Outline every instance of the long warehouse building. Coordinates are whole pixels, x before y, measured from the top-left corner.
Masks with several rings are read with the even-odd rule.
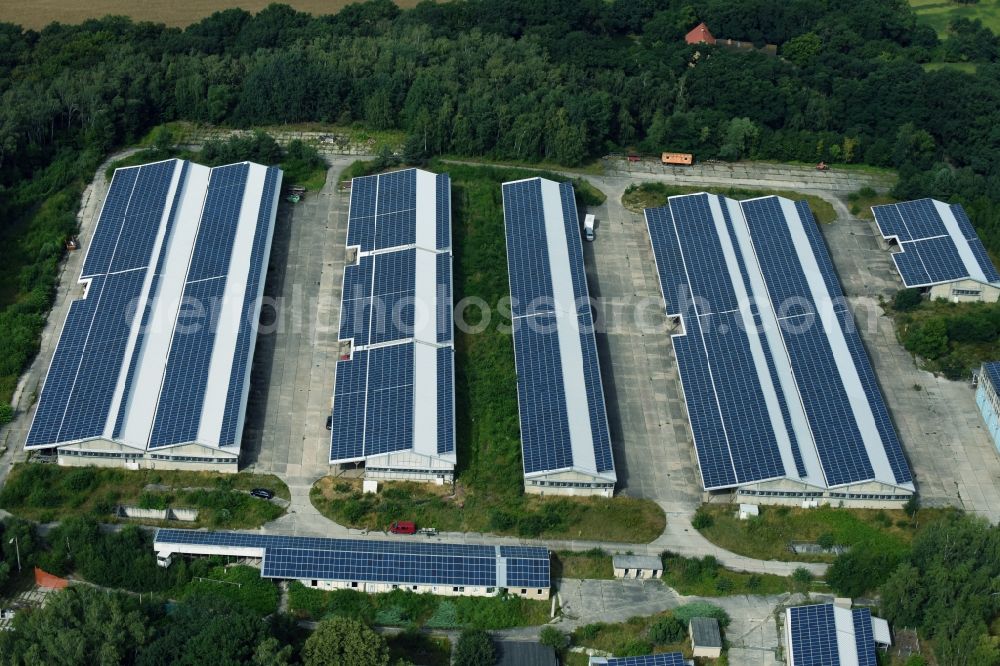
[[[671,336],[705,491],[734,491],[742,498],[774,503],[838,503],[858,507],[898,506],[914,493],[914,484],[897,435],[820,232],[807,204],[774,196],[738,201],[706,193],[671,197],[666,206],[644,211],[668,315],[683,328]]]
[[[612,496],[617,481],[596,344],[593,319],[583,259],[580,225],[572,184],[537,178],[508,182],[502,185],[520,422],[525,492],[543,494]]]
[[[449,176],[416,169],[402,170],[352,180],[340,323],[341,349],[336,371],[331,423],[330,464],[347,465],[363,463],[368,478],[452,482],[455,464],[454,364],[450,190]]]
[[[169,565],[174,555],[225,556],[260,560],[263,578],[300,581],[305,586],[321,590],[350,589],[371,593],[389,592],[396,589],[447,596],[492,596],[504,593],[531,599],[545,600],[549,598],[551,585],[549,552],[543,547],[497,546],[360,539],[340,539],[282,536],[237,532],[217,532],[160,528],[156,533],[153,545],[161,565]]]
[[[88,250],[80,279],[82,294],[72,302],[40,394],[25,449],[55,451],[61,465],[94,464],[157,468],[237,470],[261,300],[283,172],[248,162],[213,168],[175,159],[116,170]]]

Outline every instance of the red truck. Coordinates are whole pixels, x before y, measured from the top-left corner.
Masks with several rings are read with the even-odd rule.
[[[390,527],[390,532],[394,534],[416,534],[416,526],[414,522],[410,521],[394,521]]]

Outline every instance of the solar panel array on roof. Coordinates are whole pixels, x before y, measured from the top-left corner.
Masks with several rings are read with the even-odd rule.
[[[932,199],[931,198],[872,207],[876,222],[883,237],[897,241],[902,252],[891,255],[906,287],[924,287],[964,279],[971,279],[982,282],[999,283],[1000,278],[964,209],[958,204],[950,205]]]
[[[330,463],[350,462],[407,450],[454,464],[454,423],[450,185],[449,177],[412,169],[353,179],[347,243],[356,253],[356,262],[345,267],[341,306],[340,339],[352,342],[352,350],[337,362],[331,430]]]
[[[705,489],[724,488],[788,477],[823,489],[876,480],[911,491],[912,477],[817,226],[806,204],[770,197],[738,202],[708,194],[671,197],[667,206],[644,211],[668,314],[682,319],[683,330],[672,337]]]
[[[616,479],[582,251],[579,220],[572,185],[536,178],[503,184],[504,211],[518,387],[523,465],[526,476],[570,469],[596,476],[613,485]]]
[[[877,658],[870,611],[864,608],[851,610],[837,607],[832,604],[819,604],[788,608],[786,621],[787,641],[790,649],[789,662],[795,666],[840,666],[847,664],[854,666],[876,666]]]
[[[602,658],[596,662],[602,666],[686,666],[687,662],[683,659],[683,654],[679,652],[663,653],[652,655],[625,657],[614,657]]]
[[[62,446],[95,438],[113,441],[139,450],[189,442],[215,447],[238,444],[257,318],[244,316],[258,306],[263,268],[267,263],[281,170],[244,163],[213,169],[178,160],[116,170],[84,262],[81,281],[85,283],[85,297],[71,303],[27,439],[27,448]],[[232,277],[243,304],[230,310],[240,333],[227,334],[233,323],[210,315],[234,298],[225,287]],[[203,411],[206,396],[224,408],[212,411],[208,432]],[[215,341],[224,330],[224,347],[216,352]],[[212,366],[226,376],[213,376]]]
[[[263,577],[378,582],[382,583],[525,588],[548,588],[550,584],[549,554],[545,548],[517,547],[513,548],[476,545],[278,536],[232,532],[209,532],[189,530],[159,529],[154,539],[154,548],[161,552],[196,552],[190,546],[263,550]]]

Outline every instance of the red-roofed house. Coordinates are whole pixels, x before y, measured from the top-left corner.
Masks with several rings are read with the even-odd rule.
[[[685,39],[686,43],[691,45],[701,43],[715,44],[716,40],[704,22],[702,22],[686,34]]]

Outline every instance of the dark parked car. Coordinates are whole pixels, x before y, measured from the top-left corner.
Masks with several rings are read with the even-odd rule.
[[[332,429],[332,415],[328,415],[326,419],[326,429],[329,431],[333,430]]]
[[[267,500],[274,498],[274,493],[268,489],[260,488],[255,488],[250,491],[251,496]]]

